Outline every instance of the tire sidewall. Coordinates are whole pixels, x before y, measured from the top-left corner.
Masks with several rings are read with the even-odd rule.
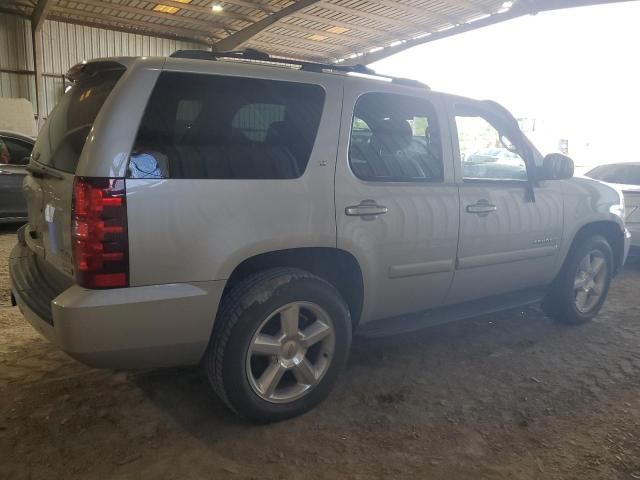
[[[233,327],[223,353],[222,378],[225,392],[229,402],[238,413],[244,417],[260,422],[276,421],[302,414],[310,409],[325,398],[333,386],[348,357],[351,341],[351,325],[349,311],[336,290],[332,286],[321,280],[313,277],[292,278],[290,282],[280,285],[262,302],[257,300],[246,307]],[[317,304],[329,315],[334,327],[335,343],[332,361],[320,382],[307,395],[288,403],[273,403],[260,398],[254,391],[249,382],[246,371],[246,359],[249,345],[255,333],[265,319],[282,306],[295,301],[305,301]]]

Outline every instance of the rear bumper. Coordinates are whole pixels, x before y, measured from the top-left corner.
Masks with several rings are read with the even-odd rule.
[[[17,244],[10,254],[10,286],[16,302],[25,317],[36,330],[71,356],[90,366],[112,368],[151,368],[194,364],[199,362],[208,344],[225,281],[219,281],[157,285],[105,290],[90,290],[73,285],[58,293],[53,287],[46,291],[47,279],[38,278],[33,272],[35,254],[25,245]]]

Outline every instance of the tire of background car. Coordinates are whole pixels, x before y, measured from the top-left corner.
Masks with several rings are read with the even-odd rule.
[[[598,234],[580,240],[572,248],[558,276],[551,286],[543,302],[543,310],[559,322],[575,325],[584,323],[594,318],[599,312],[606,299],[611,281],[614,263],[612,249],[606,239]]]
[[[223,297],[204,362],[210,383],[220,398],[240,416],[255,422],[264,423],[282,420],[305,413],[323,400],[331,390],[346,362],[350,350],[352,331],[349,309],[339,293],[332,285],[322,279],[302,270],[289,268],[274,268],[249,276],[234,287]]]

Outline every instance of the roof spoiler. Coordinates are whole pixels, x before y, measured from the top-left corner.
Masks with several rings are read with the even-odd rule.
[[[75,65],[69,69],[65,76],[69,81],[75,82],[92,76],[99,72],[111,70],[125,70],[126,66],[118,62],[111,60],[96,60],[98,61],[83,62]]]

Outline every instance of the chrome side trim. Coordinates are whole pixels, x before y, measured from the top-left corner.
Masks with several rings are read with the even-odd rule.
[[[507,263],[556,255],[558,251],[558,245],[547,246],[509,252],[472,256],[458,259],[458,269],[476,268],[491,265]]]
[[[440,260],[442,261],[437,261],[417,263],[398,265],[393,265],[389,267],[389,273],[388,271],[389,278],[397,278],[446,272],[451,271],[454,264],[453,260]]]

